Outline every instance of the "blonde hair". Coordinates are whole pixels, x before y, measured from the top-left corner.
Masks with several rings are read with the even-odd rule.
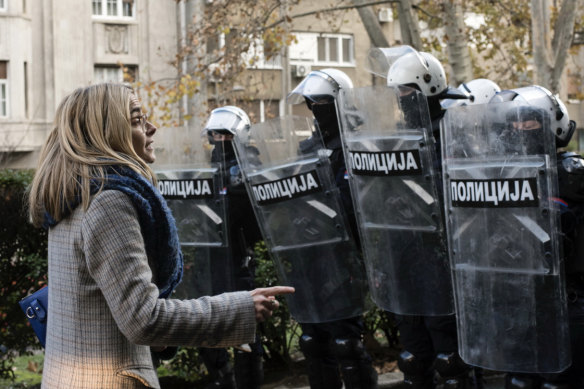
[[[79,203],[87,210],[91,199],[91,180],[98,180],[101,184],[99,191],[103,188],[107,167],[114,165],[128,167],[155,183],[155,176],[144,160],[137,155],[133,147],[130,113],[131,99],[135,92],[129,87],[121,84],[104,83],[78,89],[63,99],[57,110],[53,127],[42,149],[36,172],[28,194],[30,219],[35,226],[43,225],[46,211],[57,222],[61,220],[72,210],[72,206]]]

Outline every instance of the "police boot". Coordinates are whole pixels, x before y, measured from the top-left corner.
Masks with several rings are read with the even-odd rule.
[[[409,389],[433,389],[435,386],[433,377],[432,362],[431,360],[419,358],[407,351],[404,351],[399,354],[398,361],[398,366],[404,375],[404,386]]]
[[[212,377],[212,382],[208,385],[207,385],[206,389],[237,389],[237,388],[233,371],[231,364],[228,363],[220,369],[210,372]]]
[[[264,375],[263,368],[263,364],[261,352],[257,347],[261,348],[261,344],[255,344],[255,343],[251,345],[252,347],[252,352],[247,352],[242,350],[236,349],[234,353],[235,371],[235,380],[237,385],[237,389],[259,389],[263,381]]]
[[[343,381],[345,385],[345,389],[373,389],[377,388],[377,380],[378,376],[376,371],[372,366],[371,359],[366,351],[362,342],[358,339],[353,338],[351,339],[335,339],[334,349],[337,357],[341,365]]]
[[[443,389],[461,389],[476,388],[472,376],[472,370],[470,366],[463,362],[457,352],[450,353],[441,353],[437,355],[434,367],[444,381]]]
[[[336,360],[328,343],[317,342],[313,337],[303,334],[299,341],[299,346],[305,357],[308,371],[308,376],[311,389],[338,389],[342,388],[342,383]]]
[[[534,389],[539,388],[539,386],[536,378],[528,376],[523,375],[519,375],[507,374],[505,377],[505,389]]]

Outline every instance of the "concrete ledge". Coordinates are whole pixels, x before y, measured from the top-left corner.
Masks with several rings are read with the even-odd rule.
[[[389,373],[381,374],[378,378],[378,388],[381,389],[392,388],[396,388],[400,386],[403,380],[403,372],[391,372]],[[262,388],[279,389],[310,389],[310,386],[292,386],[284,384],[282,385],[273,386],[269,385],[262,385]]]

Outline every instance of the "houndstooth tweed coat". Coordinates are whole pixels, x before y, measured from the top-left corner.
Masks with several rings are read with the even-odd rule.
[[[222,347],[253,342],[256,328],[254,305],[250,292],[227,293],[217,296],[190,300],[160,299],[148,261],[136,211],[129,198],[120,191],[107,190],[95,196],[86,212],[80,207],[49,231],[49,306],[47,336],[42,383],[42,389],[105,388],[110,389],[160,387],[148,346],[191,346]]]

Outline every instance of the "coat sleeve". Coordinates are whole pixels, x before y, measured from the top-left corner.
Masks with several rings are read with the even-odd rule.
[[[107,190],[101,193],[93,199],[83,219],[82,225],[83,251],[89,272],[100,289],[121,332],[133,343],[154,346],[190,346],[223,347],[253,342],[256,326],[253,300],[249,292],[226,293],[216,296],[185,300],[158,298],[159,290],[152,280],[152,272],[149,266],[136,210],[128,197],[120,191]]]

